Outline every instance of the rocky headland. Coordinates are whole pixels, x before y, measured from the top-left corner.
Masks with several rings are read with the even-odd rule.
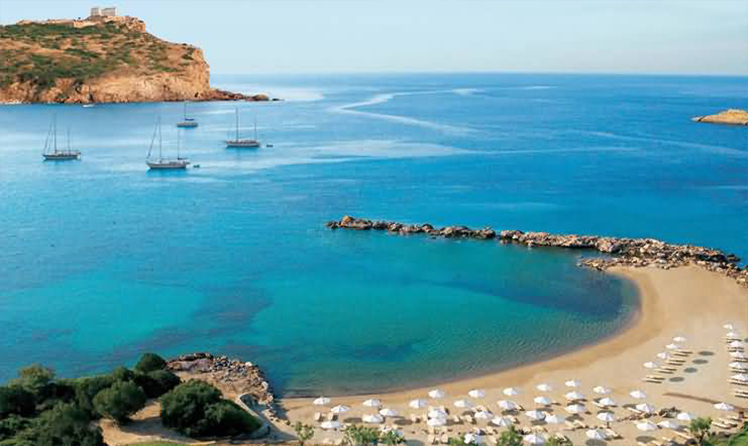
[[[729,109],[713,115],[695,117],[691,119],[696,122],[700,122],[720,124],[737,125],[748,125],[748,111],[737,109]]]
[[[144,22],[134,17],[122,16],[97,16],[79,20],[21,21],[13,25],[0,26],[0,103],[113,103],[132,102],[233,100],[264,101],[271,100],[268,96],[261,94],[251,96],[211,88],[209,67],[200,48],[184,43],[167,42],[147,32]]]
[[[497,240],[503,243],[514,243],[532,247],[551,247],[595,251],[607,256],[580,259],[579,265],[600,270],[605,270],[614,266],[629,266],[636,267],[653,266],[666,269],[693,264],[735,279],[740,284],[748,287],[748,269],[739,265],[740,258],[732,254],[726,254],[719,250],[691,245],[677,245],[650,238],[630,238],[551,234],[544,232],[525,232],[517,230],[507,230],[497,231],[491,228],[474,229],[464,226],[450,226],[438,228],[430,224],[406,224],[388,221],[375,221],[345,216],[339,221],[331,221],[324,224],[331,229],[378,230],[399,235],[424,234],[432,237],[453,238],[464,238],[484,240]]]

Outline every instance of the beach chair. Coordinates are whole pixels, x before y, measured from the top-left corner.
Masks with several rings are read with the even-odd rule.
[[[744,386],[748,386],[748,383],[741,381],[736,380],[734,379],[730,379],[729,382],[734,385]]]
[[[642,381],[650,383],[658,384],[662,384],[664,380],[660,380],[651,378],[645,378],[647,377],[643,378],[642,377]]]
[[[733,428],[738,426],[738,423],[732,420],[720,417],[719,419],[718,417],[718,421]]]
[[[316,422],[321,422],[323,419],[323,414],[319,412],[315,412],[313,416],[313,420]]]
[[[608,436],[611,439],[619,439],[623,438],[619,433],[611,428],[607,428],[607,426],[604,430],[604,431]]]
[[[725,430],[729,430],[730,428],[730,426],[724,424],[718,421],[714,420],[713,420],[711,424],[713,426],[715,426]]]
[[[565,420],[565,422],[564,422],[568,429],[572,430],[576,430],[577,428],[575,424],[571,421],[569,420]]]

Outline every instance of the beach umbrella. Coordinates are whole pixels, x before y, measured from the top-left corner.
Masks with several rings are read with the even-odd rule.
[[[680,412],[677,416],[676,418],[681,421],[684,421],[689,422],[694,420],[697,418],[694,414],[687,412]]]
[[[483,436],[477,434],[471,433],[469,433],[464,436],[464,442],[467,444],[482,444],[485,442]]]
[[[732,324],[728,323],[728,324],[723,325],[723,329],[724,328],[727,330],[734,330],[734,326]]]
[[[682,336],[677,336],[672,339],[672,340],[677,343],[682,343],[686,342],[686,338]]]
[[[614,399],[609,397],[604,397],[599,400],[598,403],[603,406],[608,407],[617,405]]]
[[[649,369],[654,369],[659,367],[660,366],[656,363],[650,361],[643,364],[643,367]]]
[[[647,403],[640,403],[635,406],[637,410],[638,410],[645,413],[654,413],[656,409],[655,408],[655,407]]]
[[[398,413],[394,410],[390,408],[384,408],[379,411],[379,414],[385,417],[394,417],[398,415]]]
[[[410,401],[409,406],[410,407],[414,409],[418,409],[426,407],[427,404],[425,400],[419,399],[415,399]]]
[[[630,396],[636,399],[645,399],[647,396],[645,392],[641,390],[635,390],[631,392],[630,391]]]
[[[434,389],[428,392],[428,396],[433,399],[435,399],[444,398],[446,395],[442,390],[438,389]]]
[[[331,401],[331,399],[327,397],[317,397],[313,402],[314,405],[316,405],[320,406],[329,404]]]
[[[680,346],[676,344],[671,343],[671,344],[666,345],[665,348],[669,350],[675,350],[680,348]]]
[[[551,400],[548,397],[544,396],[536,396],[533,401],[538,405],[547,406],[551,404]]]
[[[507,410],[515,410],[519,408],[519,406],[513,401],[506,400],[502,400],[498,402],[498,406],[502,409]]]
[[[533,420],[543,420],[545,417],[545,413],[540,411],[534,410],[530,410],[525,413],[526,416]]]
[[[611,412],[604,411],[606,412],[602,412],[598,413],[596,417],[600,420],[607,423],[614,422],[615,420],[615,415]]]
[[[545,444],[547,440],[546,439],[544,435],[540,433],[532,433],[523,437],[523,440],[529,444],[539,446]]]
[[[502,427],[508,427],[513,425],[513,423],[511,419],[507,417],[494,417],[491,421],[491,423],[497,426]]]
[[[607,387],[601,386],[597,386],[593,388],[593,392],[597,394],[604,395],[611,393],[611,389]]]
[[[730,348],[739,348],[743,347],[743,342],[741,341],[735,340],[737,341],[733,341],[728,344]]]
[[[326,430],[339,428],[341,425],[339,421],[325,421],[320,424],[321,428]]]
[[[343,405],[340,405],[333,407],[331,410],[332,413],[337,414],[341,414],[349,411],[351,409],[347,406]]]
[[[489,420],[493,418],[494,416],[491,412],[483,410],[479,411],[474,414],[475,419],[480,420]]]
[[[731,362],[729,365],[729,367],[742,370],[746,370],[748,369],[748,365],[744,364],[746,363],[736,362]]]
[[[656,424],[660,427],[664,428],[676,430],[680,429],[681,425],[671,420],[664,420]]]
[[[715,409],[723,411],[732,411],[736,408],[730,404],[722,402],[723,403],[720,403],[714,404]]]
[[[444,411],[440,409],[431,409],[427,414],[428,419],[429,418],[446,418],[448,414]]]
[[[367,414],[362,417],[362,421],[365,423],[374,424],[381,424],[384,420],[382,416],[378,414]]]
[[[656,355],[659,359],[666,360],[671,358],[671,356],[669,353],[665,352],[661,352]]]
[[[546,415],[546,416],[544,421],[549,424],[560,424],[562,423],[566,420],[565,417],[554,414]]]
[[[372,408],[376,407],[380,407],[382,405],[380,400],[376,399],[366,399],[362,404],[367,407],[372,407]]]
[[[552,386],[546,383],[541,383],[536,386],[536,389],[543,392],[547,392],[552,391]]]
[[[427,421],[427,425],[433,427],[437,427],[446,425],[446,418],[431,418]]]
[[[581,382],[578,380],[573,379],[565,382],[565,386],[569,387],[576,388],[581,386]]]
[[[729,338],[734,338],[736,339],[740,337],[740,335],[739,333],[734,331],[731,331],[726,334],[726,336]]]
[[[748,383],[748,374],[740,373],[742,374],[736,374],[731,377],[734,380],[745,383]]]
[[[594,440],[604,440],[608,437],[607,436],[603,431],[596,429],[591,429],[586,431],[586,434],[587,438]]]
[[[637,422],[636,425],[637,429],[641,430],[642,431],[653,431],[657,429],[657,426],[653,423],[652,422],[647,420],[648,421]]]
[[[469,408],[473,407],[473,403],[469,401],[464,399],[460,399],[453,402],[453,406],[460,408]]]
[[[748,355],[747,357],[746,354],[742,352],[731,352],[730,354],[732,358],[739,359],[748,359]]]
[[[515,396],[519,394],[519,389],[513,387],[509,387],[504,389],[503,389],[502,393],[505,395],[510,396]]]
[[[573,392],[569,392],[564,395],[567,400],[572,400],[572,401],[584,399],[584,395],[581,393],[577,391],[571,391]]]
[[[565,410],[569,413],[576,414],[582,413],[586,412],[586,408],[584,405],[578,404],[573,404],[566,406]]]
[[[481,389],[473,389],[468,392],[468,395],[473,398],[478,398],[476,399],[483,398],[485,395],[485,391]]]

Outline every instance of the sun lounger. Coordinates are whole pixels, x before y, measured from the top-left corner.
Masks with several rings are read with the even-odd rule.
[[[650,383],[661,384],[663,383],[663,380],[654,379],[650,378],[642,378],[642,381]]]
[[[631,406],[627,406],[626,409],[638,415],[640,415],[643,413],[634,407],[632,406]]]
[[[622,437],[619,433],[610,428],[605,428],[605,432],[611,440],[612,439],[621,439]]]
[[[721,423],[718,421],[712,421],[712,426],[715,426],[725,430],[729,430],[731,427],[722,423]]]
[[[556,439],[557,437],[562,442],[567,444],[571,444],[571,442],[568,437],[559,432],[558,431],[555,435]]]
[[[645,376],[646,378],[655,379],[659,379],[664,380],[665,378],[665,377],[658,375],[654,375],[650,374]]]
[[[321,422],[323,418],[323,414],[319,412],[315,412],[313,418],[314,421],[317,422]]]
[[[569,420],[565,420],[565,425],[571,430],[576,430],[577,428],[577,427],[573,422]]]
[[[736,427],[738,426],[738,423],[732,420],[731,420],[724,418],[718,418],[718,421],[724,424],[729,426]]]
[[[729,381],[731,384],[743,386],[748,386],[748,383],[741,381],[736,380],[734,379],[730,379]]]
[[[688,354],[687,355],[693,354],[693,352],[692,350],[684,349],[677,349],[676,352]]]

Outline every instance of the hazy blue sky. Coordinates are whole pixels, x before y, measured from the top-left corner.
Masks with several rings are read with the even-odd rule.
[[[203,49],[214,73],[372,72],[429,71],[503,71],[748,74],[748,0],[725,0],[435,0],[120,0],[99,6],[117,5],[120,13],[145,19],[149,31],[167,40],[192,43]],[[0,0],[0,23],[7,24],[25,18],[37,19],[86,16],[96,1],[62,0]]]

